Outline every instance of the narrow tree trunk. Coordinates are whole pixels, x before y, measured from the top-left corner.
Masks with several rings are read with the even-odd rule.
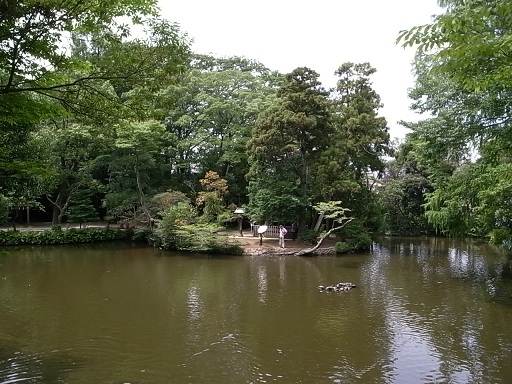
[[[54,202],[47,194],[47,199],[51,202],[53,206],[52,217],[52,225],[56,225],[60,224],[67,208],[69,204],[70,198],[68,191],[68,180],[63,180],[59,186],[59,192]]]

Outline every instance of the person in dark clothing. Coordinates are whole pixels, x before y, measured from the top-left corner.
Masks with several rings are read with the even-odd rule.
[[[291,226],[292,238],[292,240],[296,240],[298,236],[298,225],[297,221],[294,221]]]

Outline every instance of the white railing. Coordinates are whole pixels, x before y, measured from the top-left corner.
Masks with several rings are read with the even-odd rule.
[[[279,226],[276,225],[272,226],[268,225],[270,226],[267,226],[267,230],[263,233],[263,237],[272,238],[278,238],[279,236]],[[258,227],[259,229],[260,225],[253,225],[252,228],[252,232],[253,236],[259,236],[258,231]],[[287,233],[284,238],[292,238],[292,234],[291,227],[289,226],[285,226]]]

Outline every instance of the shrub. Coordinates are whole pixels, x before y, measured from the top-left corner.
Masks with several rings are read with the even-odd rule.
[[[163,249],[196,252],[200,252],[230,254],[241,254],[240,243],[228,239],[227,236],[222,236],[218,235],[218,231],[222,229],[218,224],[203,222],[198,219],[197,214],[193,207],[186,203],[179,203],[162,212],[162,218],[159,220],[156,228],[148,237],[150,244]]]
[[[151,241],[153,245],[164,249],[185,251],[230,254],[241,254],[242,250],[239,243],[231,240],[226,236],[222,236],[218,234],[219,227],[213,224],[197,223],[193,224],[188,224],[174,225],[171,227],[159,226],[152,236]]]
[[[355,220],[351,222],[340,232],[339,236],[342,240],[336,244],[336,253],[345,253],[353,251],[361,250],[365,250],[369,249],[372,243],[372,240],[369,233],[364,227],[361,221]]]
[[[512,250],[512,235],[510,229],[503,227],[499,227],[501,228],[496,228],[491,231],[488,236],[490,243],[495,245],[500,246],[508,250]]]
[[[347,253],[354,250],[352,246],[352,245],[347,242],[337,242],[335,245],[335,250],[337,254],[340,254]]]
[[[318,236],[319,236],[319,231],[317,231],[309,229],[305,229],[301,231],[300,231],[298,235],[298,239],[303,242],[309,244],[316,244]]]
[[[132,239],[132,231],[126,231],[114,230],[103,228],[88,228],[86,229],[52,230],[40,231],[0,231],[0,246],[19,245],[49,245],[64,244],[83,243],[107,241]]]

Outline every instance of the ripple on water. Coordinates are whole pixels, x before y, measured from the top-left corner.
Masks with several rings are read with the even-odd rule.
[[[5,348],[0,348],[0,383],[4,384],[19,383],[49,383],[66,382],[67,374],[73,370],[77,369],[83,365],[83,360],[79,358],[70,350],[61,351],[57,350],[34,353],[11,350]],[[10,357],[3,359],[7,354]]]
[[[224,377],[226,382],[267,382],[278,376],[264,371],[253,350],[247,346],[246,336],[240,334],[228,333],[229,334],[219,335],[209,343],[198,346],[190,352],[188,357],[182,368],[187,371],[191,380],[201,381],[205,379],[202,375],[205,372],[216,377]]]

